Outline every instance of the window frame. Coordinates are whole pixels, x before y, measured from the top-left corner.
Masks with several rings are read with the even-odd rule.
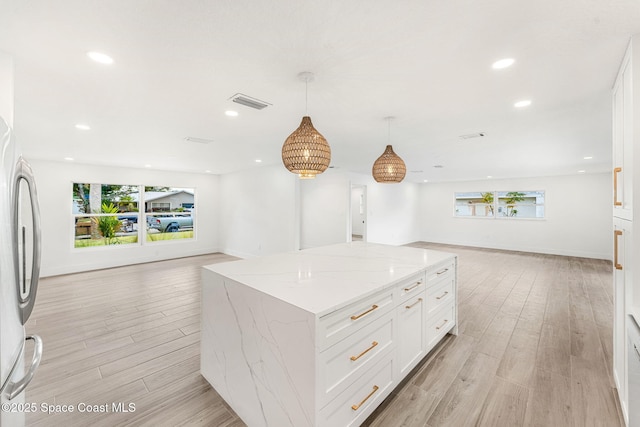
[[[505,191],[494,190],[490,191],[454,191],[453,198],[453,218],[478,219],[486,220],[490,219],[505,220],[526,220],[543,221],[547,219],[547,208],[546,204],[547,190],[513,190]],[[537,216],[519,217],[517,215],[501,215],[502,209],[505,206],[500,204],[500,200],[505,198],[499,195],[510,193],[524,193],[525,196],[531,193],[539,193],[542,195],[543,203],[523,204],[519,206],[533,206],[536,210],[536,216],[538,207],[542,207],[542,216]],[[460,200],[459,195],[470,194],[477,193],[481,195],[488,193],[493,193],[493,203],[492,201],[493,210],[492,215],[458,215],[459,205],[456,203]],[[476,206],[480,205],[487,206],[487,204],[479,203],[475,203]]]
[[[126,248],[171,244],[179,242],[185,243],[197,241],[197,187],[189,187],[187,192],[192,194],[194,202],[187,202],[192,206],[186,211],[192,220],[190,230],[184,230],[193,233],[188,237],[154,240],[149,239],[149,228],[147,224],[147,216],[172,214],[176,215],[187,216],[180,212],[171,210],[171,203],[166,203],[169,207],[169,211],[146,212],[146,204],[144,195],[147,187],[152,187],[141,184],[111,184],[84,182],[73,180],[71,184],[71,213],[69,234],[71,238],[71,249],[83,252],[97,250],[110,250],[121,247]],[[136,216],[138,225],[135,229],[137,241],[123,244],[118,243],[78,246],[77,241],[91,240],[90,234],[88,239],[77,239],[77,218],[87,218],[117,216],[133,216]],[[103,186],[119,186],[137,188],[137,200],[132,202],[137,210],[129,212],[107,213],[82,213],[78,203],[80,198],[76,196],[75,185],[92,185],[90,184]],[[186,187],[166,187],[172,189],[184,190]],[[108,201],[118,206],[121,202]],[[136,194],[133,190],[130,194]],[[151,201],[150,206],[155,202]],[[165,231],[161,234],[169,233]],[[121,224],[123,220],[119,220]]]

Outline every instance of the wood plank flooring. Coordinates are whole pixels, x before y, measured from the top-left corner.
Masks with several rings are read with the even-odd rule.
[[[384,427],[405,426],[623,426],[611,374],[612,281],[610,261],[419,243],[410,245],[454,252],[459,255],[459,337],[448,336],[363,425]],[[241,426],[245,425],[199,374],[200,290],[200,266],[236,259],[221,253],[42,279],[36,306],[26,332],[39,334],[44,340],[44,360],[26,394],[26,401],[37,405],[38,411],[27,415],[27,426]],[[40,405],[73,405],[76,411],[45,414]],[[109,412],[78,412],[79,403],[90,405],[108,405]],[[114,413],[111,403],[135,404],[135,411]]]

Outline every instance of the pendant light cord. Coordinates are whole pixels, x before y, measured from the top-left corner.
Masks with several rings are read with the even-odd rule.
[[[305,78],[305,116],[308,116],[308,78]]]

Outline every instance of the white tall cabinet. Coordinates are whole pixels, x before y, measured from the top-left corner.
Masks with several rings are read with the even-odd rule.
[[[640,266],[640,240],[633,231],[634,215],[635,210],[636,221],[640,221],[640,193],[640,173],[640,35],[634,35],[631,40],[624,57],[613,88],[613,189],[614,291],[613,372],[625,420],[628,424],[629,398],[628,400],[627,320],[630,316],[640,322],[640,284],[634,283],[633,276],[634,266]]]

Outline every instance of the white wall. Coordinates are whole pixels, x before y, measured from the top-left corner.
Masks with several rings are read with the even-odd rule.
[[[329,170],[313,179],[313,180],[300,180],[301,220],[301,240],[300,245],[301,249],[309,248],[344,242],[348,239],[348,227],[350,220],[350,200],[351,186],[347,175]]]
[[[328,171],[311,181],[301,183],[301,201],[302,230],[301,248],[306,248],[348,241],[351,216],[351,185],[366,185],[367,229],[366,234],[368,242],[398,245],[420,240],[420,224],[418,220],[419,198],[419,184],[405,182],[398,184],[384,184],[376,183],[373,178],[367,175]]]
[[[421,204],[420,211],[422,229],[421,240],[442,243],[594,258],[611,259],[612,250],[610,202],[612,198],[611,175],[607,173],[519,179],[423,184],[420,192]],[[504,220],[480,218],[457,218],[453,216],[454,192],[489,191],[545,190],[545,220],[522,219]]]
[[[12,57],[6,53],[0,51],[0,115],[10,127],[13,127],[14,101],[14,89],[13,64]]]
[[[362,202],[364,205],[365,200],[363,200],[364,194],[365,186],[355,185],[351,187],[351,231],[353,235],[357,235],[364,236],[365,226],[364,222],[365,218],[365,212],[360,213],[361,207]]]
[[[420,240],[419,204],[420,190],[420,184],[404,182],[397,184],[386,184],[376,183],[372,178],[372,184],[367,185],[367,241],[372,242],[396,245],[406,244]]]
[[[220,213],[220,249],[228,254],[245,258],[293,250],[297,249],[299,237],[297,211],[297,176],[289,172],[279,164],[233,173],[225,174],[220,177],[220,196],[218,208]]]
[[[195,255],[215,252],[219,249],[218,226],[218,185],[219,177],[207,174],[194,174],[114,167],[108,167],[36,160],[30,160],[36,180],[41,213],[42,243],[42,263],[41,276],[47,276]],[[184,187],[195,188],[196,194],[196,228],[195,238],[183,241],[159,242],[152,244],[74,249],[74,225],[71,199],[73,182]]]

